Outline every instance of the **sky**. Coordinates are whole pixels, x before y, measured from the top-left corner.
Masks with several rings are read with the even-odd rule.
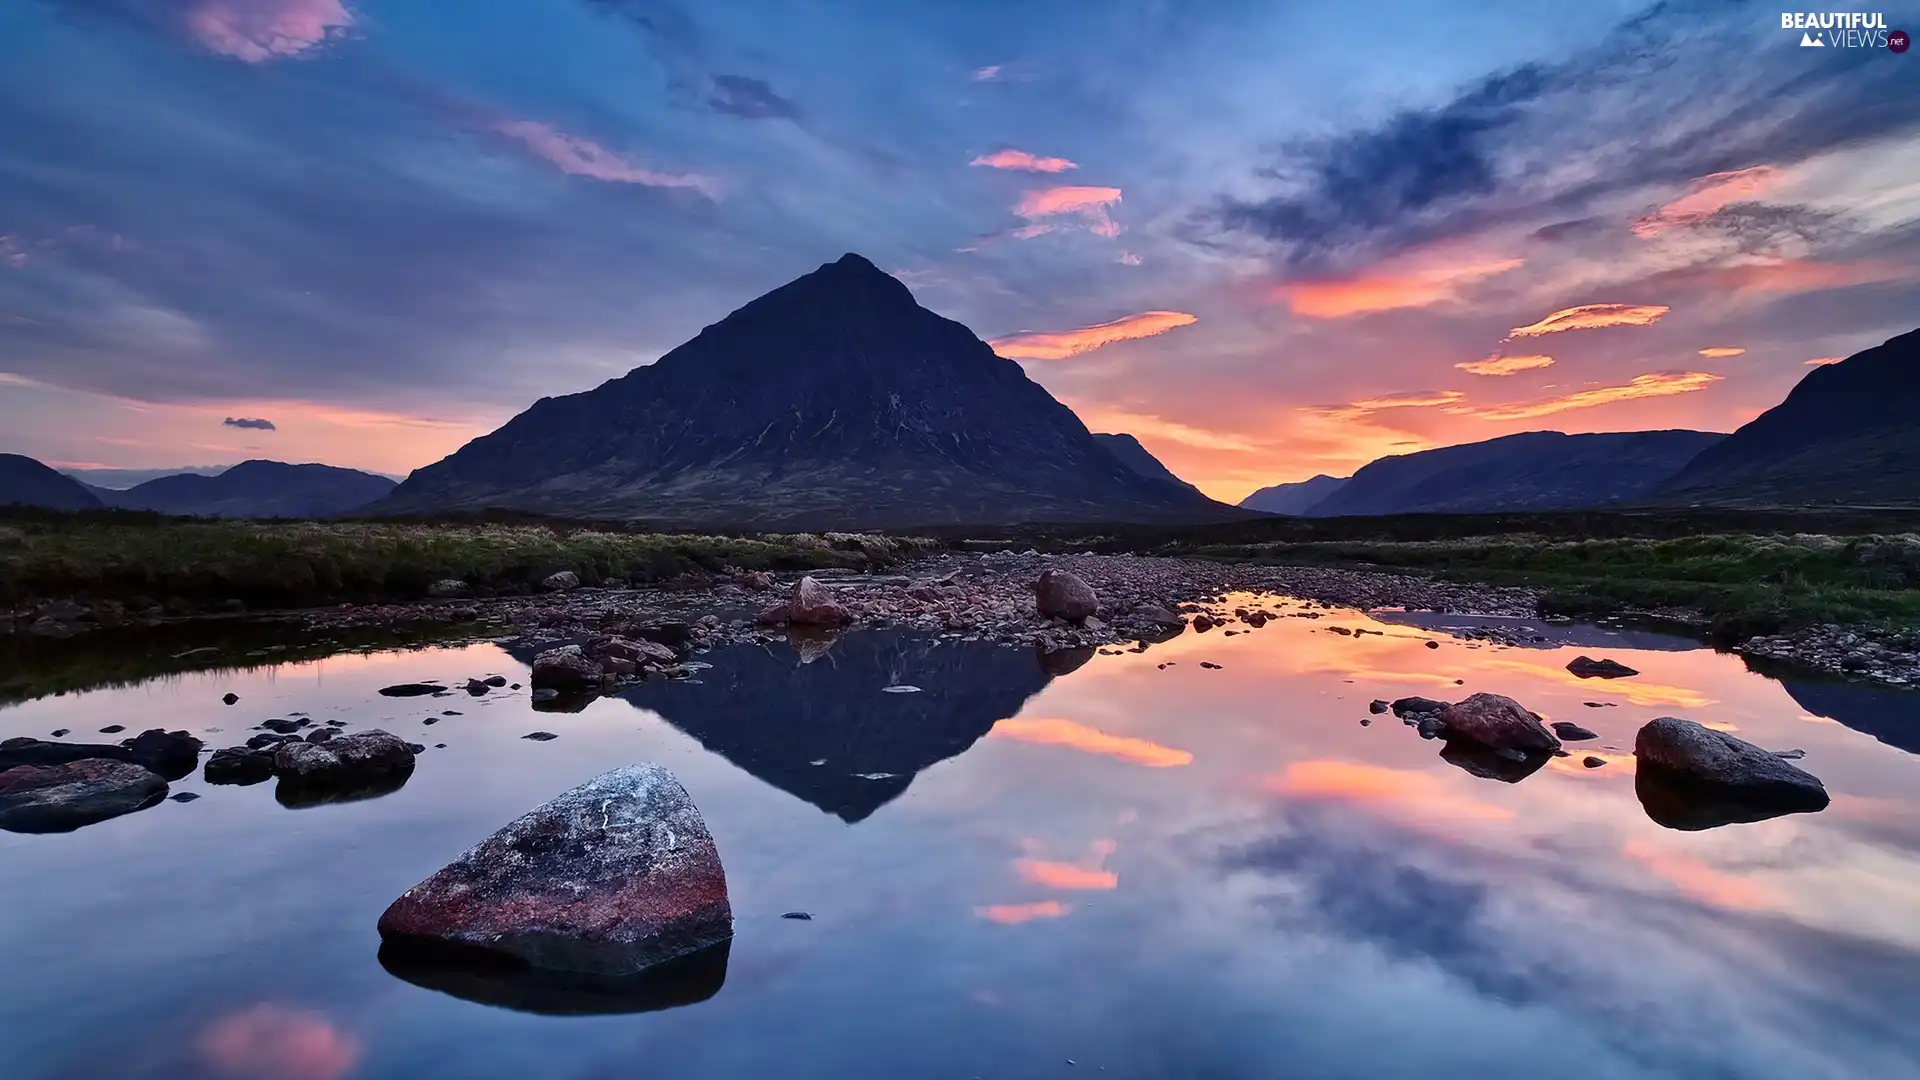
[[[1729,2],[1182,3],[1163,0],[968,2],[576,0],[12,0],[0,5],[0,447],[66,468],[152,469],[270,457],[402,474],[440,458],[544,396],[581,391],[655,359],[753,297],[852,250],[895,274],[931,309],[965,322],[1100,431],[1127,431],[1209,495],[1233,501],[1262,485],[1348,472],[1377,457],[1530,430],[1733,429],[1778,402],[1807,371],[1920,324],[1920,52],[1803,43],[1775,5]],[[1851,9],[1920,30],[1920,6]]]

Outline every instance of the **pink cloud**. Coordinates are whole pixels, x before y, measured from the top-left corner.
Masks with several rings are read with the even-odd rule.
[[[184,16],[187,31],[202,45],[212,52],[253,64],[298,56],[311,50],[355,24],[353,16],[339,0],[197,0]]]
[[[1839,357],[1818,357],[1809,359],[1803,363],[1807,366],[1823,366],[1841,362],[1845,358]]]
[[[1058,157],[1042,157],[1017,149],[1003,149],[990,154],[978,156],[970,162],[971,166],[1044,173],[1056,173],[1079,168],[1074,161]]]
[[[1744,347],[1716,346],[1698,350],[1698,355],[1707,358],[1728,358],[1744,355],[1747,351]]]
[[[1508,420],[1529,419],[1571,410],[1601,406],[1622,401],[1671,396],[1702,391],[1725,377],[1717,374],[1698,372],[1659,372],[1636,376],[1624,385],[1598,387],[1538,401],[1514,403],[1480,408],[1458,407],[1448,411],[1487,420]]]
[[[1023,229],[1015,231],[1015,235],[1025,238],[1024,234],[1038,235],[1051,229],[1034,231],[1033,222],[1043,218],[1072,215],[1083,218],[1089,231],[1106,238],[1116,237],[1122,229],[1109,215],[1109,208],[1123,199],[1120,188],[1068,185],[1028,191],[1014,208],[1014,212],[1031,223]]]
[[[1126,316],[1109,322],[1063,331],[1025,331],[993,339],[989,343],[999,355],[1014,359],[1066,359],[1116,342],[1155,336],[1197,322],[1195,315],[1174,311],[1151,311]]]
[[[1717,173],[1695,179],[1686,193],[1633,223],[1633,231],[1642,238],[1652,238],[1671,229],[1699,224],[1730,204],[1754,199],[1778,183],[1784,173],[1778,168],[1764,165],[1746,169]]]
[[[588,139],[571,135],[536,121],[514,120],[497,123],[496,130],[521,142],[530,150],[565,173],[603,181],[633,184],[651,187],[692,189],[710,198],[719,198],[718,184],[710,178],[690,173],[667,173],[649,169]]]
[[[1285,302],[1296,315],[1318,319],[1338,319],[1360,314],[1408,308],[1422,308],[1457,299],[1462,288],[1523,266],[1523,259],[1483,257],[1449,258],[1442,254],[1420,253],[1401,262],[1375,267],[1351,276],[1290,282],[1275,289],[1274,298]]]
[[[201,1033],[197,1044],[202,1058],[216,1073],[242,1080],[340,1080],[357,1065],[361,1049],[356,1039],[337,1030],[324,1014],[275,1004],[260,1004],[217,1020]]]
[[[1534,337],[1574,330],[1623,326],[1645,326],[1653,324],[1670,311],[1670,307],[1658,305],[1590,304],[1557,311],[1532,324],[1513,328],[1510,332],[1510,337]]]
[[[1142,259],[1140,255],[1132,252],[1124,252],[1118,261],[1123,265],[1130,266],[1138,266],[1142,264]]]

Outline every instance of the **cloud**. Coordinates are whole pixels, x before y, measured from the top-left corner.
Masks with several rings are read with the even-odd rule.
[[[1004,925],[1017,925],[1036,920],[1064,917],[1072,909],[1058,901],[1042,901],[1027,903],[978,906],[973,909],[977,917]]]
[[[357,1066],[361,1050],[357,1039],[341,1032],[321,1013],[274,1004],[260,1004],[218,1019],[199,1034],[197,1045],[201,1057],[215,1072],[241,1080],[340,1080]]]
[[[803,112],[795,102],[776,93],[767,81],[739,75],[719,74],[712,77],[713,92],[708,99],[709,106],[717,112],[750,120],[773,119],[802,120]]]
[[[1002,77],[1003,65],[988,65],[973,70],[970,74],[971,81],[980,82],[998,81]]]
[[[1177,328],[1195,324],[1197,317],[1185,312],[1156,310],[1126,316],[1109,322],[1063,331],[1024,331],[992,339],[989,343],[999,355],[1013,359],[1057,360],[1070,358],[1116,342],[1156,336]]]
[[[1817,357],[1809,359],[1803,363],[1807,366],[1823,366],[1842,362],[1846,358],[1840,357]]]
[[[1691,279],[1707,285],[1740,293],[1806,293],[1882,282],[1911,280],[1920,275],[1915,267],[1881,260],[1833,261],[1778,258],[1717,267],[1672,275],[1675,280]]]
[[[1557,311],[1532,324],[1513,328],[1510,332],[1510,337],[1535,337],[1575,330],[1623,326],[1650,326],[1671,310],[1666,305],[1589,304]]]
[[[1699,349],[1697,354],[1703,357],[1716,359],[1736,357],[1744,354],[1748,351],[1742,347],[1718,346]]]
[[[0,264],[16,269],[25,267],[31,259],[25,244],[18,238],[12,235],[0,235]]]
[[[1458,299],[1460,288],[1521,267],[1524,261],[1518,258],[1481,258],[1460,262],[1373,268],[1350,276],[1294,281],[1276,287],[1273,297],[1286,303],[1295,315],[1319,319],[1338,319],[1354,315],[1408,308],[1422,308]]]
[[[1116,843],[1109,839],[1095,842],[1091,847],[1088,858],[1079,864],[1028,858],[1015,861],[1015,869],[1021,878],[1033,884],[1065,891],[1102,891],[1115,889],[1118,884],[1118,874],[1103,869],[1104,861],[1115,851]]]
[[[1508,821],[1516,815],[1505,807],[1479,801],[1454,791],[1452,785],[1434,774],[1334,760],[1310,760],[1290,764],[1283,773],[1266,781],[1268,791],[1293,800],[1333,801],[1364,808],[1416,828],[1465,821]]]
[[[1036,156],[1028,152],[1009,148],[976,157],[969,164],[976,167],[983,166],[997,169],[1047,173],[1056,173],[1079,168],[1076,163],[1065,158]]]
[[[1624,385],[1600,387],[1539,401],[1516,403],[1479,408],[1460,407],[1447,411],[1459,415],[1468,415],[1487,420],[1507,420],[1528,419],[1571,410],[1601,406],[1629,400],[1679,395],[1701,391],[1725,378],[1717,374],[1698,372],[1667,372],[1638,375]]]
[[[1780,901],[1767,890],[1750,880],[1725,873],[1694,857],[1665,850],[1651,842],[1636,838],[1625,841],[1621,852],[1626,858],[1645,867],[1656,876],[1675,886],[1684,894],[1708,906],[1731,910],[1761,910],[1776,906]]]
[[[259,418],[244,418],[226,417],[222,422],[223,426],[242,429],[272,431],[276,430],[276,426],[271,420]]]
[[[253,64],[301,56],[354,25],[354,17],[339,0],[195,0],[181,16],[187,33],[209,51]]]
[[[1142,264],[1142,260],[1141,256],[1133,252],[1123,252],[1118,261],[1123,265],[1130,266],[1138,266]]]
[[[1232,433],[1199,428],[1151,415],[1096,407],[1078,410],[1096,430],[1124,431],[1139,437],[1156,437],[1204,449],[1234,452],[1261,452],[1267,447]]]
[[[1465,394],[1460,391],[1417,390],[1388,393],[1354,401],[1344,405],[1325,405],[1301,406],[1298,411],[1341,421],[1358,420],[1383,410],[1406,408],[1426,408],[1452,405],[1464,399]]]
[[[651,187],[692,189],[710,198],[719,198],[718,185],[709,178],[692,174],[658,172],[637,164],[591,140],[567,134],[543,123],[525,120],[511,120],[496,124],[496,130],[519,141],[535,154],[566,173],[608,182],[626,183]]]
[[[1190,752],[1169,747],[1141,738],[1114,735],[1075,721],[1059,718],[1016,718],[1001,720],[988,733],[987,737],[1047,745],[1065,746],[1092,754],[1111,757],[1134,764],[1155,768],[1179,767],[1190,764],[1194,758]]]
[[[1078,215],[1086,220],[1089,231],[1108,238],[1117,237],[1121,228],[1109,217],[1109,207],[1122,201],[1122,192],[1120,188],[1091,186],[1058,186],[1027,192],[1014,208],[1014,213],[1033,222],[1038,219],[1066,215]],[[1015,236],[1036,228],[1031,224],[1025,229],[1016,231]],[[1032,234],[1053,230],[1051,225]]]
[[[1554,365],[1554,357],[1541,355],[1503,356],[1494,355],[1482,360],[1457,362],[1453,367],[1480,376],[1510,376],[1521,372],[1545,368]]]
[[[1739,170],[1716,173],[1696,179],[1689,186],[1688,192],[1633,223],[1632,232],[1644,239],[1650,239],[1672,229],[1700,225],[1711,219],[1724,208],[1736,203],[1748,201],[1777,185],[1783,174],[1781,169],[1763,165]]]

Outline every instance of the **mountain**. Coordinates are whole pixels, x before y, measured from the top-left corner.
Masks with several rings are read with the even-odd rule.
[[[1239,503],[1240,507],[1271,514],[1291,516],[1308,516],[1312,507],[1345,485],[1349,478],[1337,478],[1320,473],[1307,481],[1269,486],[1253,492]]]
[[[754,300],[654,362],[585,392],[540,400],[497,430],[413,474],[374,510],[401,515],[497,507],[570,516],[634,519],[669,525],[815,529],[1063,521],[1174,521],[1230,519],[1237,512],[1196,493],[1139,476],[1102,447],[1074,414],[963,326],[920,307],[906,286],[857,255],[847,255]]]
[[[82,484],[30,457],[12,454],[0,454],[0,505],[20,505],[60,510],[100,509],[105,504]]]
[[[187,465],[169,468],[145,469],[87,468],[66,468],[59,470],[86,485],[90,490],[120,492],[150,480],[187,473],[215,475],[226,470],[230,466]]]
[[[1096,433],[1092,437],[1111,454],[1136,473],[1147,478],[1174,484],[1197,493],[1199,489],[1181,479],[1156,458],[1132,434],[1120,433],[1114,434]]]
[[[316,518],[336,516],[360,508],[390,493],[396,485],[393,480],[360,471],[317,464],[290,464],[265,460],[248,460],[213,476],[185,473],[150,480],[122,492],[105,492],[111,505],[183,516],[281,518]]]
[[[1639,500],[1725,435],[1684,430],[1570,435],[1553,431],[1521,433],[1485,441],[1381,458],[1360,469],[1349,481],[1305,511],[1309,516],[1359,516],[1410,513],[1468,513],[1589,508]]]
[[[1656,492],[1661,501],[1730,504],[1838,503],[1847,505],[1920,504],[1920,329],[1896,337],[1839,362],[1812,369],[1780,403],[1697,456]]]

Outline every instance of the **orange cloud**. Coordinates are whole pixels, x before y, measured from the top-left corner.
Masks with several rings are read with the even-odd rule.
[[[1716,374],[1699,372],[1646,373],[1633,378],[1627,385],[1600,387],[1548,399],[1477,408],[1462,407],[1448,411],[1458,415],[1467,415],[1486,420],[1507,420],[1528,419],[1572,410],[1602,406],[1622,401],[1670,396],[1700,391],[1725,377]]]
[[[1453,365],[1457,369],[1484,376],[1507,376],[1526,371],[1551,367],[1555,362],[1554,357],[1541,355],[1503,356],[1494,355],[1483,360],[1459,362]]]
[[[202,1059],[216,1072],[243,1080],[337,1080],[355,1068],[360,1055],[359,1041],[338,1031],[324,1014],[273,1004],[261,1004],[217,1020],[200,1034],[198,1046]]]
[[[1156,336],[1177,328],[1194,324],[1198,320],[1195,315],[1174,311],[1150,311],[1122,317],[1113,321],[1065,331],[1024,331],[990,340],[989,344],[1000,356],[1016,359],[1066,359],[1116,342]]]
[[[1845,358],[1841,357],[1818,357],[1809,359],[1803,363],[1807,366],[1823,366],[1840,362]]]
[[[1102,839],[1091,846],[1088,858],[1077,864],[1028,858],[1018,859],[1015,864],[1016,872],[1027,881],[1050,888],[1069,891],[1102,891],[1117,888],[1118,874],[1102,869],[1105,859],[1113,853],[1117,846],[1112,839]]]
[[[1514,812],[1502,806],[1484,803],[1453,791],[1442,778],[1424,772],[1396,769],[1323,758],[1290,764],[1281,775],[1267,779],[1267,791],[1289,799],[1343,802],[1363,806],[1416,826],[1438,821],[1502,821],[1514,819]]]
[[[1200,428],[1152,415],[1120,410],[1104,409],[1097,407],[1075,410],[1095,431],[1125,431],[1139,437],[1156,437],[1203,449],[1229,452],[1258,453],[1266,449],[1263,445],[1233,433]]]
[[[497,123],[496,130],[521,142],[531,151],[565,173],[608,182],[626,183],[652,187],[692,189],[711,198],[719,198],[718,186],[711,178],[685,173],[663,173],[641,166],[591,140],[567,134],[537,121],[513,120]]]
[[[1768,891],[1752,881],[1724,873],[1695,858],[1663,850],[1651,842],[1636,839],[1627,841],[1622,851],[1625,857],[1644,866],[1654,874],[1679,888],[1684,894],[1711,906],[1733,910],[1757,910],[1775,906],[1777,901]]]
[[[1710,284],[1740,292],[1777,293],[1796,293],[1822,291],[1870,283],[1905,280],[1916,276],[1912,267],[1876,260],[1863,260],[1842,263],[1792,259],[1781,259],[1722,267],[1709,271],[1706,276]]]
[[[1744,354],[1748,351],[1742,347],[1709,347],[1698,350],[1698,355],[1707,358],[1727,358],[1736,357]]]
[[[1522,258],[1486,259],[1436,265],[1408,265],[1398,268],[1375,268],[1350,277],[1292,282],[1276,287],[1272,297],[1287,304],[1294,314],[1309,318],[1336,319],[1359,314],[1407,308],[1422,308],[1457,299],[1460,288],[1522,266]]]
[[[1060,718],[1016,718],[999,721],[988,733],[987,738],[1002,738],[1036,744],[1065,746],[1088,753],[1112,757],[1135,764],[1157,768],[1186,766],[1194,760],[1191,753],[1139,738],[1114,735],[1074,721]]]
[[[1564,331],[1621,326],[1649,326],[1671,310],[1666,305],[1589,304],[1557,311],[1532,324],[1510,330],[1510,337],[1535,337]]]
[[[1452,405],[1464,399],[1465,393],[1458,391],[1417,390],[1391,393],[1354,401],[1345,405],[1301,406],[1298,411],[1343,421],[1361,419],[1381,410],[1405,408],[1420,408]]]
[[[976,157],[968,164],[1006,170],[1015,170],[1032,172],[1055,173],[1078,168],[1076,162],[1058,157],[1042,157],[1017,149],[1003,149],[993,153]]]
[[[1776,184],[1783,174],[1779,168],[1766,165],[1713,174],[1693,180],[1687,193],[1633,223],[1633,231],[1643,239],[1652,238],[1671,229],[1699,224],[1726,206],[1734,203],[1752,200]]]
[[[355,19],[339,0],[198,0],[183,15],[187,31],[207,50],[253,64],[298,56],[352,26]]]
[[[1016,925],[1039,919],[1059,918],[1065,916],[1071,908],[1058,901],[1042,901],[1029,903],[979,906],[973,909],[976,916],[1003,925]]]

